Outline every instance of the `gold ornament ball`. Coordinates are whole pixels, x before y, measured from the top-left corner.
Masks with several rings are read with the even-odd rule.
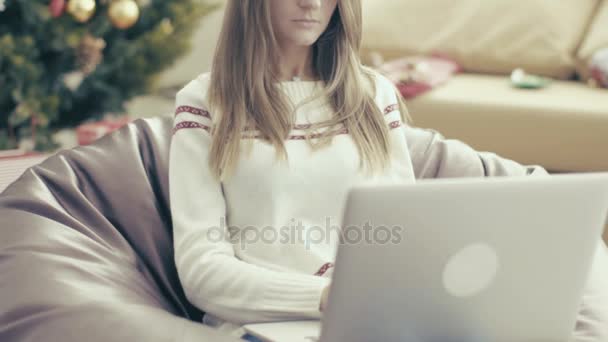
[[[108,11],[108,15],[112,24],[116,27],[120,29],[125,29],[129,28],[135,24],[139,18],[140,12],[139,8],[136,2],[132,0],[114,0],[110,5]]]
[[[95,12],[96,4],[95,0],[69,0],[66,11],[71,14],[75,19],[77,21],[83,23],[88,21],[92,17]]]

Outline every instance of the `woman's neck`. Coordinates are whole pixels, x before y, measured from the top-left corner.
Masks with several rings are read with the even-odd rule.
[[[317,80],[312,61],[312,47],[303,47],[299,46],[293,47],[284,47],[280,48],[278,69],[280,81],[305,80],[306,81],[313,80]]]

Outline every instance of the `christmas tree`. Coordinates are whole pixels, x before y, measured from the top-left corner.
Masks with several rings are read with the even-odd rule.
[[[214,8],[215,4],[202,0],[0,0],[0,149],[16,148],[19,138],[33,137],[36,150],[47,150],[55,148],[50,134],[55,129],[75,126],[86,120],[100,118],[105,114],[124,111],[123,104],[130,98],[151,91],[159,74],[189,49],[191,35],[200,18]]]

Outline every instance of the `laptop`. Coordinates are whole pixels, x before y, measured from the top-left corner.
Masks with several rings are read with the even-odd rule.
[[[263,341],[276,342],[319,341],[323,342],[394,341],[422,342],[471,341],[517,342],[532,341],[566,341],[571,338],[583,290],[608,214],[608,173],[532,177],[449,179],[423,181],[413,184],[394,186],[360,186],[352,189],[348,195],[342,224],[343,236],[337,255],[328,305],[321,321],[299,321],[246,325],[244,330]]]

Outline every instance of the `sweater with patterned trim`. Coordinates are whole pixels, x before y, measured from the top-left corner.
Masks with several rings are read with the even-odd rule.
[[[275,148],[250,133],[242,138],[242,144],[251,143],[253,148],[241,154],[235,172],[229,180],[220,183],[212,177],[208,163],[211,140],[210,129],[215,121],[213,113],[209,113],[205,95],[209,86],[209,75],[204,73],[178,92],[169,167],[171,208],[173,217],[175,257],[180,279],[190,301],[207,313],[204,323],[229,329],[245,323],[292,319],[319,318],[320,293],[328,283],[339,241],[339,229],[345,196],[350,187],[364,182],[401,183],[414,181],[414,173],[405,137],[399,128],[402,124],[393,85],[385,78],[378,76],[376,102],[382,111],[389,130],[392,166],[383,173],[368,179],[359,170],[359,158],[356,146],[344,126],[325,128],[334,134],[330,145],[314,151],[306,139],[306,130],[311,124],[332,119],[333,112],[327,98],[320,97],[311,102],[305,101],[322,88],[322,82],[293,81],[279,84],[287,97],[297,107],[294,127],[285,143],[288,159],[286,163],[276,162]]]

